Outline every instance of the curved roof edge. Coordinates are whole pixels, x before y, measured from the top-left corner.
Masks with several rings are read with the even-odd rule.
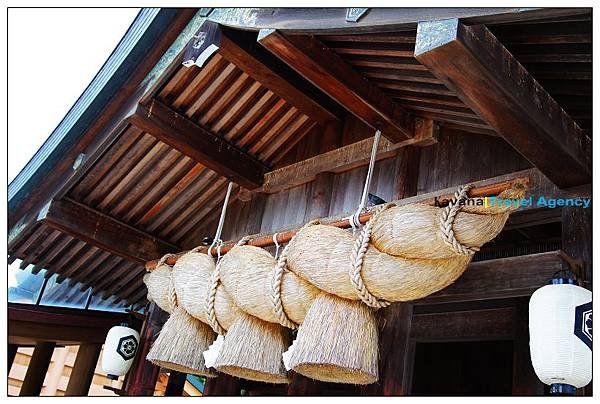
[[[124,36],[90,83],[43,144],[25,166],[8,186],[8,204],[9,218],[33,189],[43,182],[45,176],[74,144],[83,137],[88,129],[101,115],[104,108],[125,84],[136,67],[145,56],[148,49],[161,38],[165,30],[178,17],[178,9],[143,8],[136,17]],[[144,79],[141,85],[149,87],[189,40],[203,19],[196,13],[173,43]]]

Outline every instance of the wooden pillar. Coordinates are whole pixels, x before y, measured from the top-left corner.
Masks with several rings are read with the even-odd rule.
[[[362,395],[404,396],[409,394],[412,382],[412,375],[414,355],[414,344],[410,339],[410,335],[413,310],[413,305],[409,303],[395,303],[386,308],[379,310],[378,314],[380,326],[379,341],[379,382],[366,386],[362,390]]]
[[[592,265],[592,208],[574,207],[562,207],[562,250],[573,258],[582,262],[583,266],[583,286],[592,291],[593,284]],[[592,382],[587,386],[578,390],[578,395],[593,396]]]
[[[125,394],[129,396],[153,396],[159,373],[160,368],[147,361],[146,357],[150,349],[168,316],[168,314],[160,309],[156,304],[152,303],[149,307],[147,316],[140,334],[140,343],[136,357],[128,376],[124,389]]]
[[[525,299],[517,305],[517,317],[516,332],[514,341],[513,368],[513,377],[512,394],[520,396],[536,396],[544,394],[544,385],[537,377],[533,368],[531,361],[529,343],[528,314],[528,299]]]
[[[414,356],[414,343],[410,340],[410,336],[413,308],[411,303],[395,303],[377,312],[380,326],[379,341],[379,381],[362,389],[362,394],[369,395],[404,396],[410,393],[412,382],[412,375]],[[406,147],[398,150],[396,158],[396,181],[394,185],[394,199],[403,199],[417,194],[418,176],[420,157],[420,147]]]
[[[205,396],[240,396],[241,386],[240,379],[223,373],[219,373],[218,377],[214,378],[207,379],[205,384],[205,388],[203,394]]]
[[[7,368],[8,366],[7,374],[10,373],[11,369],[19,347],[15,344],[8,344],[8,353]]]
[[[56,344],[52,342],[37,342],[33,354],[29,363],[23,383],[20,390],[20,396],[39,396],[41,392],[46,374],[51,361],[52,355]]]
[[[170,372],[168,381],[165,392],[165,396],[183,396],[184,387],[187,376],[187,374],[171,370]]]
[[[87,396],[93,378],[100,353],[102,349],[102,344],[82,344],[79,348],[67,387],[65,394],[65,396]]]
[[[585,287],[592,290],[592,208],[574,207],[562,207],[562,250],[572,257],[577,260],[581,260],[583,264],[583,279]]]

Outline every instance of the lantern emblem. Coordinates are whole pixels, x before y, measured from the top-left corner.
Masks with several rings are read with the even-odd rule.
[[[580,305],[575,308],[575,321],[574,334],[592,350],[592,303],[588,301],[588,303]]]
[[[125,336],[120,338],[117,347],[117,351],[122,358],[126,360],[132,359],[135,355],[137,348],[137,341],[134,335]]]

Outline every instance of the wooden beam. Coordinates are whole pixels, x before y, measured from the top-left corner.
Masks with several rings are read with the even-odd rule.
[[[239,149],[228,142],[156,100],[152,100],[148,106],[139,105],[129,120],[134,125],[208,168],[225,177],[231,178],[238,184],[248,189],[254,189],[261,186],[264,174],[267,170],[267,166],[254,157]]]
[[[218,53],[253,78],[315,121],[323,125],[331,121],[339,120],[340,111],[333,103],[323,98],[321,93],[317,94],[304,84],[291,76],[296,74],[276,59],[273,63],[272,56],[256,45],[256,34],[226,28],[213,21],[206,20],[186,48],[182,63],[188,67],[194,65],[202,67],[211,56]]]
[[[164,255],[169,252],[175,252],[179,250],[178,246],[159,239],[141,231],[102,213],[69,199],[51,200],[38,215],[38,220],[50,227],[97,247],[132,261],[143,263],[149,259]]]
[[[437,21],[419,22],[415,47],[415,57],[457,94],[459,98],[502,136],[519,152],[561,189],[591,182],[591,141],[570,117],[547,92],[494,36],[485,26],[467,26],[454,19]]]
[[[83,344],[79,346],[77,354],[71,373],[65,393],[65,396],[87,396],[91,385],[95,370],[102,348],[102,344]]]
[[[505,307],[501,308],[468,311],[461,311],[440,313],[420,314],[414,315],[412,319],[411,339],[418,342],[446,342],[459,341],[510,340],[514,339],[516,328],[516,315],[517,311],[515,307]]]
[[[414,120],[412,116],[336,54],[314,36],[289,36],[272,29],[260,30],[258,38],[259,43],[348,110],[373,128],[380,128],[384,136],[394,143],[414,137]]]
[[[103,343],[107,332],[112,326],[117,325],[128,319],[128,315],[124,313],[103,312],[99,311],[62,308],[13,303],[8,304],[8,338],[10,344],[29,345],[41,340],[54,342],[63,345],[78,345],[82,343]]]
[[[267,193],[274,193],[315,180],[318,173],[329,172],[340,173],[368,164],[370,157],[374,138],[369,138],[316,156],[270,172],[266,173],[264,177],[263,191]],[[381,139],[378,147],[376,161],[396,156],[398,149],[410,146],[426,146],[436,143],[439,135],[439,127],[431,120],[416,119],[416,134],[413,138],[394,144],[386,139]]]
[[[37,342],[33,354],[28,365],[24,380],[20,388],[19,396],[39,396],[43,387],[43,383],[56,345],[52,342]]]
[[[412,30],[419,21],[435,20],[450,18],[459,18],[471,24],[506,23],[591,14],[591,8],[560,8],[556,7],[536,8],[481,7],[477,8],[463,7],[400,7],[390,8],[386,7],[370,8],[365,15],[356,22],[346,21],[347,8],[266,8],[215,8],[209,16],[211,20],[243,29],[255,30],[265,28],[274,28],[296,33],[326,34],[330,33],[357,34],[352,36],[364,37],[366,33],[376,33]]]
[[[562,268],[562,262],[557,251],[488,260],[470,263],[467,270],[455,283],[440,291],[414,303],[417,304],[429,304],[472,301],[530,296],[535,290],[544,285],[552,278],[553,274]]]

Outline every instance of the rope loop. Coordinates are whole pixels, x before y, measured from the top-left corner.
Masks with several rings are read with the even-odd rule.
[[[451,247],[458,255],[472,255],[479,251],[479,247],[469,247],[462,244],[456,239],[453,227],[457,214],[461,211],[464,204],[468,197],[468,191],[474,187],[471,183],[458,188],[449,204],[442,211],[440,218],[440,229],[443,242]]]
[[[215,304],[216,298],[216,294],[220,281],[220,262],[217,262],[215,269],[211,275],[210,283],[207,298],[206,305],[207,319],[211,327],[216,333],[220,335],[224,335],[225,331],[218,321],[216,317]]]
[[[357,209],[353,215],[347,218],[352,229],[353,235],[357,236],[357,230],[361,227],[360,218],[360,214],[365,210],[367,202],[368,194],[370,186],[379,143],[381,136],[381,132],[378,128],[375,133],[370,158],[369,164],[361,198],[359,205]]]
[[[271,294],[270,298],[272,305],[273,312],[278,319],[279,323],[293,330],[298,329],[298,325],[289,318],[285,312],[281,297],[281,291],[283,275],[287,270],[287,257],[290,245],[293,240],[293,237],[283,250],[277,260],[277,263],[274,269],[271,281]],[[295,237],[308,227],[319,223],[319,219],[310,221],[306,224],[297,232]],[[274,235],[274,241],[276,241],[276,237]]]
[[[378,298],[369,291],[362,277],[362,267],[369,244],[373,225],[377,216],[382,212],[395,205],[393,204],[386,204],[376,208],[373,215],[370,219],[364,226],[356,238],[351,254],[352,265],[349,274],[350,280],[362,302],[375,309],[382,308],[389,306],[391,302]]]

